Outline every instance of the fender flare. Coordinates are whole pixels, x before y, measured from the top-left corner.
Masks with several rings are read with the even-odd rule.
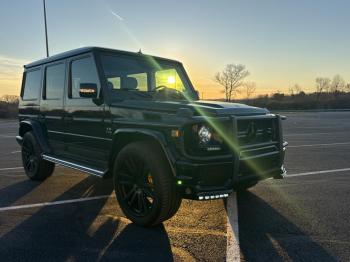
[[[111,156],[114,156],[113,151],[115,150],[114,145],[119,142],[118,141],[118,137],[128,134],[129,135],[133,135],[147,137],[154,140],[158,142],[165,155],[167,159],[171,169],[174,176],[176,176],[175,165],[175,160],[168,147],[168,144],[165,138],[164,134],[158,131],[141,128],[121,128],[116,130],[113,134],[112,149]],[[117,150],[118,154],[122,147],[118,149]]]
[[[34,120],[24,120],[20,122],[19,127],[19,135],[22,139],[26,131],[30,130],[32,131],[40,146],[43,152],[48,153],[51,151],[47,141],[47,138],[40,123]]]

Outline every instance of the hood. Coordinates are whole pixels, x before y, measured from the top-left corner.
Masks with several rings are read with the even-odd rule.
[[[235,115],[239,116],[250,115],[263,115],[269,113],[268,109],[255,107],[239,103],[235,103],[216,101],[212,101],[200,100],[190,104],[194,106],[194,108],[202,108],[205,110],[214,111],[216,115]]]
[[[142,110],[164,112],[173,113],[177,113],[181,109],[188,109],[192,111],[193,115],[198,115],[205,114],[211,116],[238,115],[236,116],[255,115],[263,115],[269,113],[267,109],[249,106],[244,104],[215,101],[211,101],[201,100],[191,102],[183,101],[167,101],[159,100],[161,101],[149,100],[124,100],[123,102],[116,104],[112,104],[111,106]]]

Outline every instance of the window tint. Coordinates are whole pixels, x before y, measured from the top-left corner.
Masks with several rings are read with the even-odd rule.
[[[174,69],[167,69],[165,70],[160,70],[155,73],[155,75],[156,87],[163,86],[181,91],[185,90],[185,88],[176,70]]]
[[[135,78],[137,81],[137,85],[136,90],[143,91],[148,91],[148,90],[147,73],[140,73],[136,74],[131,74],[126,76],[128,77]]]
[[[116,89],[120,89],[121,87],[121,78],[119,77],[114,77],[110,78],[107,78],[107,82],[109,89],[114,90]]]
[[[27,100],[38,99],[40,87],[41,87],[41,70],[38,69],[38,70],[27,72],[26,72],[24,89],[23,96],[23,100]]]
[[[112,90],[120,90],[118,89],[127,90],[148,91],[148,73],[153,69],[149,67],[148,62],[141,59],[137,59],[128,57],[104,56],[103,59],[103,65],[105,76],[107,80],[108,87]]]
[[[45,98],[48,99],[62,99],[65,83],[65,64],[61,63],[63,64],[52,65],[54,66],[48,66],[46,69],[46,78],[45,83],[46,93]]]
[[[92,83],[97,85],[99,91],[99,86],[100,86],[97,72],[93,59],[90,57],[86,57],[88,58],[84,58],[77,60],[72,61],[71,66],[71,97],[74,98],[80,98],[79,92],[80,86],[80,84],[85,83]]]

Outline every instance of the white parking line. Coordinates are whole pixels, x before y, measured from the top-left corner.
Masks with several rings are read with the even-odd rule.
[[[350,171],[350,168],[345,168],[341,169],[325,170],[317,171],[307,172],[292,174],[285,176],[288,177],[305,176],[309,175],[320,174],[332,173],[343,172]]]
[[[0,135],[0,137],[5,138],[15,138],[16,135],[13,135],[9,134],[7,135]]]
[[[19,169],[23,169],[23,167],[12,167],[10,168],[0,168],[0,171],[13,170]]]
[[[290,134],[284,133],[283,137],[284,136],[288,137],[293,136],[297,136],[312,135],[324,135],[335,134],[333,133],[327,132],[329,133],[294,133]],[[336,132],[339,133],[347,133],[345,132]]]
[[[22,151],[18,150],[20,151],[12,151],[11,154],[20,153]]]
[[[82,202],[88,201],[101,199],[105,199],[111,197],[111,195],[104,195],[100,196],[90,197],[76,199],[72,199],[59,201],[48,202],[33,204],[22,205],[16,206],[12,206],[2,207],[0,208],[0,212],[4,212],[5,211],[22,209],[33,208],[39,207],[50,206],[66,204]]]
[[[239,239],[238,218],[237,197],[235,192],[231,194],[227,200],[227,242],[226,257],[226,261],[240,261],[240,254]]]
[[[312,144],[296,145],[288,145],[288,148],[292,148],[305,147],[310,147],[325,146],[342,145],[349,145],[350,143],[350,142],[342,142],[340,143],[332,143],[316,144]]]

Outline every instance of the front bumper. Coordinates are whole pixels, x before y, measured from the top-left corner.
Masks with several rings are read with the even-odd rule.
[[[261,155],[248,160],[243,158],[237,159],[233,157],[229,160],[203,163],[199,162],[195,163],[194,162],[180,161],[176,162],[176,180],[182,183],[177,183],[182,193],[183,198],[199,200],[208,200],[228,197],[229,194],[238,189],[241,184],[246,183],[253,183],[268,178],[281,179],[286,175],[286,171],[283,165],[284,154],[287,143],[283,143],[283,147],[282,150],[274,152],[273,154]]]

